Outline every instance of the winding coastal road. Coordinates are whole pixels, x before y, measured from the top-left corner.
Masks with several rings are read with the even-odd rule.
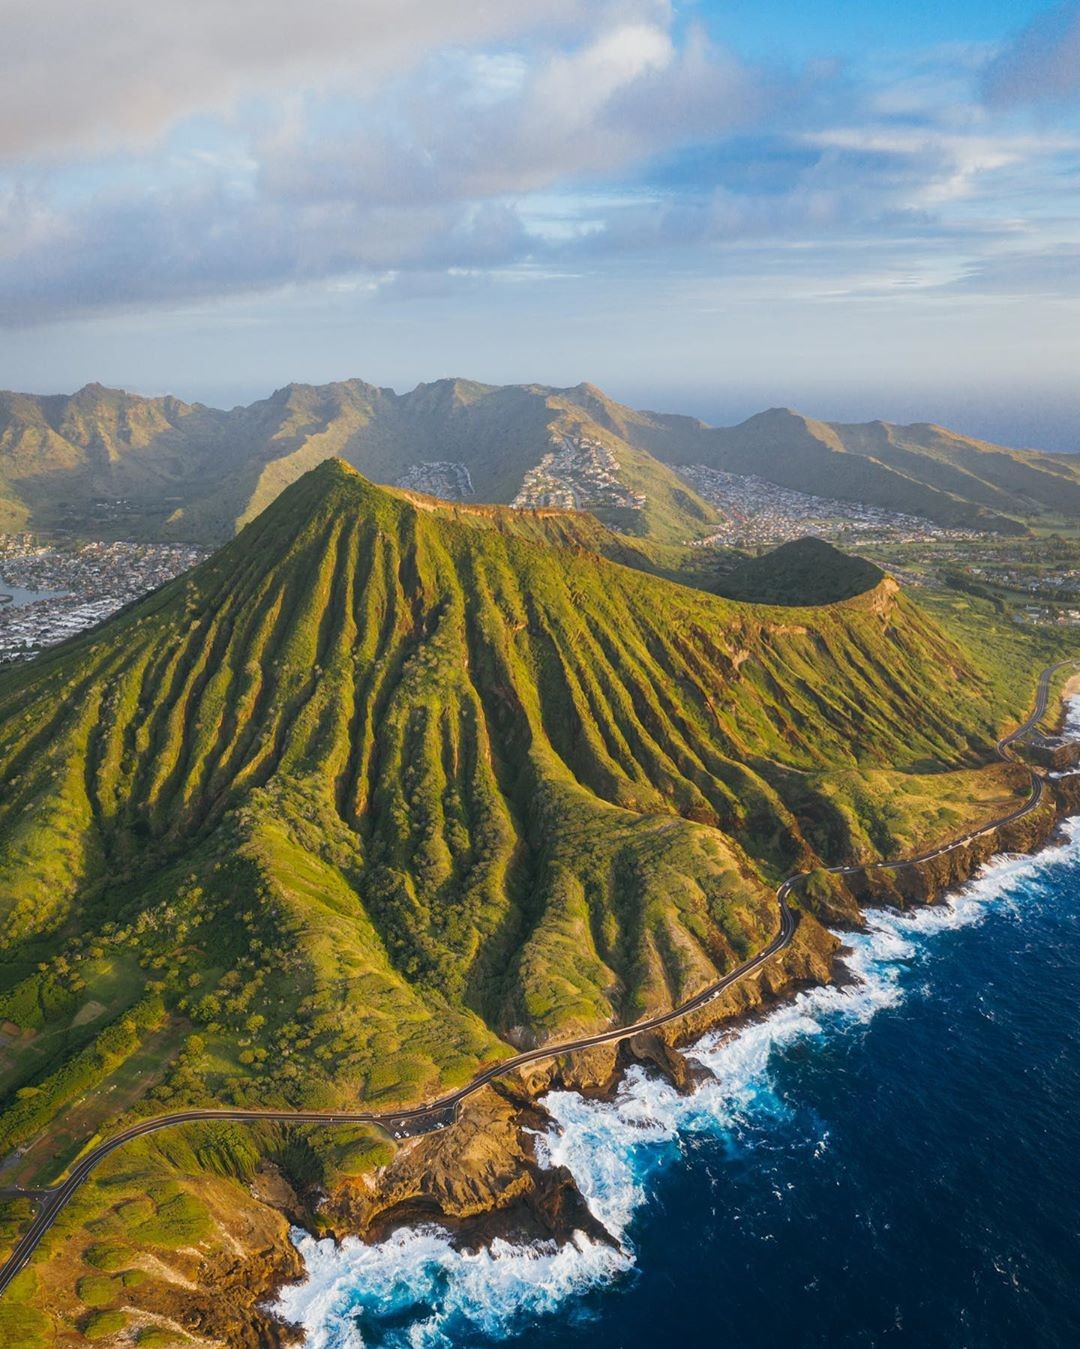
[[[452,1122],[459,1103],[491,1081],[526,1065],[588,1048],[615,1043],[640,1033],[662,1027],[708,1004],[737,982],[763,966],[791,943],[798,923],[788,904],[789,895],[807,873],[797,873],[783,882],[777,892],[780,922],[777,934],[760,952],[677,1008],[636,1023],[519,1054],[484,1069],[461,1088],[434,1101],[406,1110],[388,1112],[213,1109],[194,1109],[142,1120],[94,1147],[76,1162],[67,1178],[56,1187],[36,1190],[0,1187],[0,1198],[28,1198],[38,1205],[35,1216],[0,1271],[0,1296],[27,1263],[35,1250],[80,1186],[107,1156],[130,1141],[174,1126],[203,1121],[270,1122],[297,1124],[375,1124],[397,1137],[432,1131]],[[1030,766],[1031,792],[1028,800],[1013,811],[935,849],[897,861],[825,868],[831,874],[846,875],[868,870],[898,870],[930,861],[1022,818],[1040,806],[1046,790],[1045,776]],[[1033,730],[1046,714],[1053,677],[1060,671],[1080,664],[1080,660],[1067,660],[1046,668],[1040,676],[1033,711],[1021,725],[996,743],[999,758],[1018,762],[1014,744]]]

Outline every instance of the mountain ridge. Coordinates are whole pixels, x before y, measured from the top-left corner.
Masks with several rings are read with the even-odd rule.
[[[339,454],[371,478],[461,500],[585,509],[617,531],[668,546],[707,536],[719,520],[716,506],[702,498],[678,473],[696,465],[767,479],[782,487],[922,516],[944,526],[1022,533],[1028,522],[1080,518],[1080,467],[1063,456],[1001,447],[925,423],[826,423],[785,408],[768,409],[733,427],[711,427],[697,419],[626,408],[587,382],[563,389],[533,384],[498,386],[460,379],[434,380],[402,394],[351,378],[322,385],[292,383],[249,405],[223,410],[166,396],[148,398],[89,384],[71,396],[0,393],[0,527],[94,531],[96,503],[118,498],[124,505],[108,528],[141,536],[220,542],[267,505],[284,487],[329,455]]]

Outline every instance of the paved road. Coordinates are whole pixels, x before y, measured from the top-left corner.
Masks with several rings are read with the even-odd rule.
[[[216,1109],[195,1109],[142,1120],[84,1154],[62,1184],[47,1190],[0,1190],[0,1197],[25,1196],[38,1204],[37,1214],[0,1271],[0,1296],[28,1261],[38,1245],[83,1182],[108,1155],[131,1140],[177,1125],[202,1121],[274,1122],[296,1124],[376,1124],[397,1137],[432,1131],[452,1122],[458,1103],[492,1081],[525,1065],[591,1047],[615,1043],[642,1032],[662,1027],[709,1003],[738,981],[760,968],[791,943],[798,923],[787,902],[792,890],[803,878],[803,872],[786,879],[777,891],[780,922],[778,933],[762,951],[679,1007],[631,1025],[522,1053],[484,1069],[465,1086],[434,1101],[409,1109],[395,1112],[347,1111],[334,1112]],[[844,875],[870,869],[897,870],[936,858],[1029,814],[1042,802],[1046,784],[1041,774],[1030,768],[1032,788],[1028,801],[1015,810],[943,846],[914,857],[862,866],[826,868],[830,873]],[[999,757],[1016,761],[1013,745],[1038,724],[1046,713],[1053,676],[1080,661],[1063,661],[1041,672],[1034,709],[1026,721],[997,743]]]

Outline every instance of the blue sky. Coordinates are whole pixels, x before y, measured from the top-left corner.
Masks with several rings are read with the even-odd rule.
[[[625,400],[729,421],[777,403],[833,418],[933,419],[1006,442],[1080,449],[1080,4],[753,0],[323,0],[157,0],[55,0],[49,7],[18,0],[5,20],[8,63],[0,89],[0,384],[46,392],[94,380],[225,404],[261,396],[286,381],[360,377],[401,388],[450,373],[501,381],[596,382]]]
[[[760,58],[776,53],[794,59],[811,59],[824,55],[840,55],[857,59],[877,52],[922,50],[939,43],[998,43],[1048,8],[1037,0],[904,0],[903,4],[881,0],[787,0],[756,4],[753,0],[714,0],[687,8],[687,13],[700,12],[742,53]]]

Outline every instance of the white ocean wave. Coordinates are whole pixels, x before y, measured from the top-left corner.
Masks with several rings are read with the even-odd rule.
[[[304,1283],[284,1289],[275,1311],[304,1330],[307,1349],[360,1349],[364,1344],[362,1324],[395,1323],[384,1340],[417,1349],[469,1344],[478,1333],[499,1339],[524,1320],[555,1312],[571,1298],[592,1286],[606,1285],[630,1268],[628,1255],[577,1233],[572,1243],[517,1247],[498,1239],[489,1248],[470,1253],[455,1250],[443,1230],[426,1226],[404,1229],[374,1246],[349,1237],[339,1245],[295,1230],[292,1236],[308,1270]]]
[[[338,1245],[297,1231],[292,1235],[308,1269],[305,1281],[283,1290],[274,1311],[304,1329],[307,1349],[362,1349],[366,1329],[379,1343],[417,1349],[442,1349],[474,1343],[478,1334],[494,1339],[511,1337],[532,1319],[565,1309],[591,1290],[608,1285],[631,1270],[635,1260],[631,1225],[648,1203],[650,1184],[657,1171],[678,1156],[681,1138],[700,1131],[720,1136],[736,1132],[752,1116],[786,1109],[771,1087],[771,1061],[791,1044],[862,1026],[905,997],[904,975],[941,933],[973,925],[1003,906],[1021,903],[1047,869],[1080,856],[1080,819],[1068,821],[1061,842],[1036,856],[1000,856],[945,903],[902,914],[890,911],[870,912],[864,932],[842,935],[850,952],[845,961],[858,982],[844,987],[814,988],[737,1031],[710,1031],[687,1052],[709,1069],[710,1077],[688,1096],[638,1068],[629,1070],[613,1102],[591,1101],[573,1092],[549,1092],[543,1100],[555,1126],[537,1140],[539,1157],[548,1165],[568,1167],[593,1214],[619,1243],[617,1249],[578,1235],[571,1244],[527,1247],[496,1240],[489,1249],[471,1253],[455,1250],[448,1235],[436,1227],[404,1229],[374,1246],[350,1238]]]

